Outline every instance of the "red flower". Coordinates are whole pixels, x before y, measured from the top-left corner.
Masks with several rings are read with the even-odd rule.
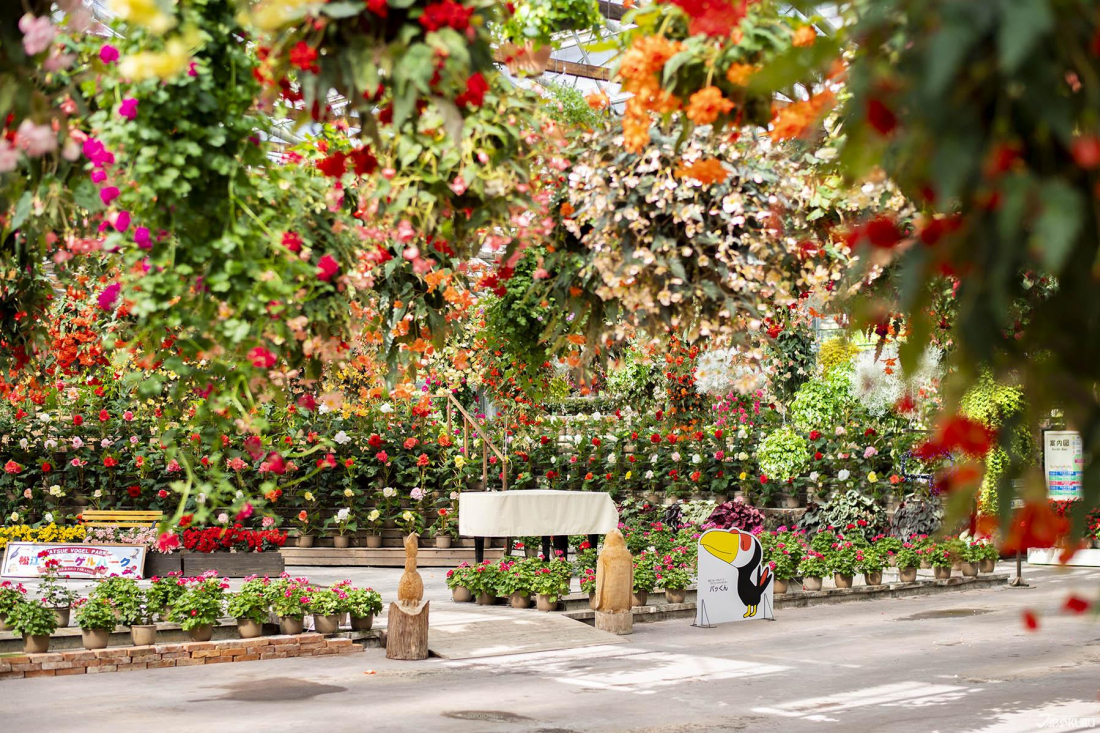
[[[421,453],[417,460],[417,467],[424,467],[429,466],[430,460],[426,453]]]
[[[109,420],[110,416],[107,410],[100,410],[98,417],[101,422],[105,422]]]
[[[470,19],[474,11],[473,7],[467,8],[452,0],[442,0],[427,6],[419,19],[419,24],[428,32],[436,31],[443,27],[448,27],[461,31],[468,28]]]
[[[903,239],[903,235],[892,217],[884,215],[873,218],[864,225],[862,238],[866,238],[874,248],[889,249],[894,247]]]
[[[316,162],[317,168],[326,176],[336,178],[340,178],[346,173],[347,167],[347,155],[342,152],[336,152]]]
[[[660,444],[662,441],[661,435],[654,433],[650,439],[652,444]]]
[[[1024,625],[1027,630],[1032,631],[1037,630],[1039,625],[1037,616],[1031,610],[1024,610],[1022,616]]]
[[[168,490],[160,489],[157,494],[158,498],[162,499],[167,498],[168,494]]]
[[[130,487],[126,490],[131,498],[136,498],[140,496],[141,490],[140,486],[135,485]]]
[[[108,468],[113,467],[118,465],[118,460],[108,454],[103,460],[103,465]]]
[[[376,158],[368,147],[365,146],[352,151],[348,157],[351,160],[353,168],[355,174],[360,176],[372,174],[376,170],[378,163]]]
[[[193,518],[193,514],[185,514],[181,516],[179,522],[179,526],[184,527],[189,526]]]
[[[411,450],[417,445],[419,441],[414,437],[410,437],[404,441],[403,445],[406,450]]]
[[[292,231],[283,233],[281,241],[282,245],[292,252],[298,253],[302,250],[303,241],[300,235]]]
[[[371,434],[368,440],[368,444],[372,447],[376,448],[381,446],[383,441],[381,437],[377,434]]]
[[[174,533],[168,532],[164,532],[159,535],[156,545],[159,552],[166,553],[180,548],[179,536]]]
[[[5,473],[14,474],[18,474],[22,470],[22,466],[13,460],[8,460],[4,466]]]
[[[485,95],[489,89],[489,86],[485,79],[479,71],[468,78],[466,90],[455,98],[455,102],[458,106],[463,107],[468,106],[479,107],[483,104]]]
[[[52,465],[48,462],[43,462],[41,465],[41,471],[44,473],[49,473],[52,469]]]
[[[73,416],[72,421],[75,426],[79,426],[83,424],[83,417],[78,414]]]
[[[819,451],[820,452],[815,452],[814,457],[815,460],[820,460],[823,458],[823,454]]]
[[[759,478],[760,483],[762,484],[766,484],[768,480],[767,476],[763,474],[761,474]]]
[[[597,437],[593,437],[591,440],[592,445],[596,447],[600,447],[601,443],[600,439]]]
[[[1084,169],[1089,170],[1100,166],[1100,138],[1095,135],[1085,135],[1074,138],[1071,148],[1071,152],[1077,165]]]
[[[382,18],[386,18],[388,14],[388,7],[387,0],[367,0],[367,7],[370,12]]]
[[[326,282],[332,279],[340,270],[340,264],[330,255],[326,254],[318,261],[318,270],[317,275],[318,279]]]
[[[810,440],[817,440],[821,437],[821,433],[816,430],[812,430],[809,434]]]
[[[257,347],[251,349],[248,353],[248,357],[254,367],[261,368],[272,368],[276,364],[277,358],[275,354],[263,347]]]
[[[875,98],[870,98],[867,103],[866,116],[868,124],[881,135],[886,136],[893,132],[899,123],[896,115],[882,100]]]
[[[318,52],[303,41],[299,41],[291,50],[289,56],[290,64],[304,71],[317,70],[315,62],[318,57]]]

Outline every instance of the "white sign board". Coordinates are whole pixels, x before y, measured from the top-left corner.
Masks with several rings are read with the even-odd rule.
[[[694,625],[705,627],[717,624],[752,619],[774,619],[773,576],[769,568],[762,565],[762,548],[757,538],[750,534],[733,529],[728,530],[710,529],[699,537],[697,571],[697,613]]]
[[[14,578],[38,578],[44,573],[46,559],[59,561],[58,576],[70,578],[95,578],[115,575],[141,578],[144,567],[146,547],[142,545],[128,545],[10,542],[6,547],[3,563],[0,567],[0,576]]]
[[[1073,431],[1045,431],[1043,435],[1044,447],[1044,463],[1048,495],[1051,500],[1066,501],[1082,498],[1083,444],[1080,433]]]

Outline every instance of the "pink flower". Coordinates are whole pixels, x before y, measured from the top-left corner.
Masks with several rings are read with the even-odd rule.
[[[152,249],[152,243],[149,228],[142,226],[140,226],[135,228],[134,240],[140,249]]]
[[[177,534],[169,532],[164,532],[159,535],[156,544],[157,550],[162,553],[167,553],[180,547],[180,541]]]
[[[468,186],[463,177],[459,174],[449,187],[456,196],[460,196],[464,194],[468,187]]]
[[[173,459],[167,464],[166,468],[167,472],[171,473],[180,471],[181,467],[177,460]]]
[[[38,157],[56,150],[57,146],[57,136],[49,124],[37,125],[29,119],[24,119],[17,129],[15,139],[15,145],[31,157]]]
[[[129,212],[125,210],[123,210],[114,217],[113,225],[116,230],[120,232],[124,232],[128,230],[131,222],[131,216]]]
[[[27,56],[33,56],[48,49],[56,36],[57,31],[48,16],[37,17],[28,13],[22,16],[18,23],[18,27],[24,33],[23,44]]]
[[[102,63],[109,65],[119,58],[119,53],[117,49],[111,45],[106,44],[100,48],[99,57]]]
[[[132,121],[137,117],[138,100],[136,98],[127,98],[122,101],[119,110],[119,115]]]
[[[118,188],[114,186],[109,186],[100,190],[100,196],[102,203],[107,206],[121,194]]]
[[[100,183],[106,180],[107,175],[106,172],[101,169],[95,169],[90,173],[91,180],[95,183]]]
[[[97,300],[99,307],[105,311],[113,311],[121,289],[120,283],[115,282],[108,286],[98,295]]]
[[[319,260],[318,265],[317,278],[326,282],[332,279],[338,272],[340,268],[339,263],[330,255],[326,254]]]

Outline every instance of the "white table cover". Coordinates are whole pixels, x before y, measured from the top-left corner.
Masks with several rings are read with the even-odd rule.
[[[618,512],[608,493],[548,490],[513,490],[493,492],[461,492],[459,499],[459,533],[471,537],[500,537],[605,534],[618,527]]]

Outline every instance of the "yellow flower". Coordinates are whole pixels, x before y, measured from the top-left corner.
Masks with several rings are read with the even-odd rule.
[[[174,26],[176,21],[172,16],[162,11],[161,4],[156,0],[110,0],[109,5],[110,9],[124,21],[141,26],[157,34],[162,34]]]
[[[354,496],[354,493],[352,489],[348,488],[346,488],[343,493],[345,497],[350,498]]]
[[[878,478],[876,473],[872,470],[867,476],[868,481],[872,483],[877,482]]]
[[[739,479],[744,481],[747,477],[747,473],[742,471],[739,475]]]
[[[456,467],[460,469],[465,466],[467,462],[464,456],[460,455],[456,455],[454,461]]]
[[[629,480],[632,476],[632,471],[627,471],[627,473],[625,475],[625,479]]]
[[[309,502],[311,502],[315,501],[315,498],[312,492],[308,491],[306,491],[304,495],[305,500]]]

